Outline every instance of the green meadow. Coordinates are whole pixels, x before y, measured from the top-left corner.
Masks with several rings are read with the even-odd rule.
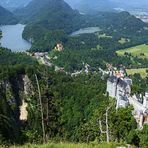
[[[144,44],[140,45],[129,48],[121,50],[118,50],[116,53],[120,56],[124,56],[126,52],[127,53],[133,55],[131,56],[136,56],[140,58],[147,58],[148,60],[148,45]]]
[[[144,78],[148,75],[146,71],[147,69],[148,71],[148,68],[140,68],[138,69],[126,69],[127,74],[129,75],[133,75],[137,73],[139,73],[140,74],[142,78]]]

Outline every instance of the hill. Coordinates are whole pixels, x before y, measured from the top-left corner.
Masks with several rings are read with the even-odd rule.
[[[73,10],[67,3],[62,0],[43,0],[45,1],[39,0],[34,0],[30,3],[24,8],[23,9],[19,9],[14,12],[22,21],[23,22],[28,23],[32,23],[32,25],[37,24],[48,29],[62,29],[66,31],[66,32],[70,32],[76,29],[79,29],[79,25],[80,15],[78,12]]]
[[[0,6],[0,25],[7,24],[16,24],[18,22],[14,15],[10,12],[4,8]]]
[[[115,32],[119,31],[119,34],[121,31],[121,33],[125,32],[130,34],[131,33],[135,33],[141,30],[143,30],[143,27],[146,26],[148,26],[144,23],[139,19],[138,19],[134,16],[129,13],[124,11],[125,12],[115,13],[111,12],[103,14],[103,20],[100,21],[100,24],[102,24],[102,26],[107,26],[107,28],[111,28],[108,30],[111,30]]]
[[[143,0],[139,2],[139,0],[129,0],[131,1],[125,0],[111,0],[114,2],[120,7],[126,9],[141,8],[147,8],[148,6],[148,1],[147,0]]]
[[[80,15],[78,11],[73,10],[67,3],[62,0],[43,0],[45,1],[39,0],[34,0],[30,3],[25,8],[16,10],[15,13],[21,21],[28,24],[25,28],[23,35],[24,38],[33,42],[38,42],[39,40],[43,40],[43,37],[45,40],[45,34],[49,34],[53,37],[52,38],[46,38],[48,41],[49,39],[53,40],[54,39],[53,34],[54,33],[55,38],[57,38],[60,42],[62,37],[66,35],[64,33],[68,34],[82,27],[85,22],[84,18]],[[40,48],[40,45],[38,45],[38,48]],[[52,46],[48,45],[48,48]],[[43,43],[46,45],[46,42]],[[65,41],[65,36],[64,38]]]
[[[2,5],[3,7],[8,9],[11,10],[18,8],[20,8],[21,6],[21,8],[26,6],[30,1],[31,3],[31,0],[1,0],[0,3],[1,7]]]
[[[65,0],[70,4],[74,7],[74,8],[79,10],[81,12],[85,13],[89,13],[95,11],[113,11],[113,8],[117,7],[117,4],[114,2],[110,0],[81,0],[76,2],[78,3],[74,3],[70,0]]]
[[[126,0],[74,0],[76,1],[70,0],[64,0],[69,4],[75,9],[79,10],[80,12],[89,13],[93,11],[114,11],[114,8],[122,8],[126,10],[138,8],[142,8],[146,9],[148,6],[148,1],[146,0],[144,0],[139,3],[139,0],[130,0],[132,1]]]

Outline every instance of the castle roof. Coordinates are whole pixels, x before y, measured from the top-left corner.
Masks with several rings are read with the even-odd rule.
[[[109,77],[108,80],[108,81],[113,82],[111,83],[117,82],[118,78],[115,76],[113,75]]]
[[[128,100],[129,99],[125,96],[120,95],[120,100],[127,102]]]
[[[121,87],[126,88],[127,87],[127,83],[123,80],[119,78],[118,79],[117,85],[119,85]]]
[[[117,76],[112,76],[108,78],[108,82],[109,81],[112,83],[117,83],[118,86],[125,88],[127,87],[128,83],[127,83],[123,80],[120,78],[115,77]]]
[[[132,85],[132,79],[128,78],[130,77],[125,77],[124,80],[128,85]]]
[[[144,113],[147,114],[148,114],[148,108],[147,111],[146,109]]]

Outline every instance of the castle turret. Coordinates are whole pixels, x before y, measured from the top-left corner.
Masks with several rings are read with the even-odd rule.
[[[140,114],[139,123],[139,128],[143,128],[143,123],[144,117],[142,113]]]
[[[143,106],[146,108],[148,108],[148,89],[145,93],[145,95],[143,101]]]

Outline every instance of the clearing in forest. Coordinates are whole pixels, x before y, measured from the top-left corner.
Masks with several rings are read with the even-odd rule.
[[[148,45],[144,44],[140,45],[129,48],[121,50],[118,50],[116,53],[120,56],[124,56],[128,55],[136,57],[137,56],[139,58],[144,58],[142,59],[147,58],[148,60]]]

